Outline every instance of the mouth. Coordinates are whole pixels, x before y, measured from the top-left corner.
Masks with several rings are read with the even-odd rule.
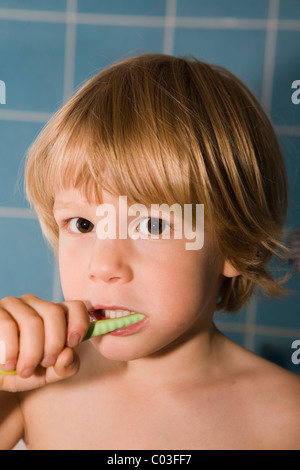
[[[114,335],[121,336],[135,333],[136,332],[143,327],[147,319],[146,315],[132,310],[128,310],[123,307],[117,306],[108,306],[98,305],[89,309],[90,327],[86,336],[85,340],[93,338],[96,336],[104,335],[108,333]]]
[[[112,307],[108,308],[102,308],[96,307],[98,308],[94,308],[89,311],[89,316],[91,321],[99,321],[109,319],[113,319],[120,318],[131,315],[132,315],[139,313],[135,311],[126,310],[122,308],[116,308]]]
[[[139,330],[144,324],[146,320],[146,315],[135,312],[126,310],[114,309],[116,310],[106,309],[94,309],[89,312],[90,319],[91,321],[89,329],[84,340],[90,339],[94,337],[104,335],[108,333],[119,336],[131,334]]]

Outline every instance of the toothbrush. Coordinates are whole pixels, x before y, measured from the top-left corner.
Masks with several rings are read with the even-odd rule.
[[[87,333],[83,341],[85,341],[98,336],[132,325],[142,320],[146,316],[138,313],[133,314],[122,317],[91,322]]]
[[[140,321],[145,318],[145,315],[137,313],[118,318],[102,320],[98,321],[91,322],[87,333],[83,340],[83,342],[97,336],[103,335],[121,328],[127,327],[136,323]],[[16,370],[9,372],[3,371],[0,367],[0,375],[16,375]]]

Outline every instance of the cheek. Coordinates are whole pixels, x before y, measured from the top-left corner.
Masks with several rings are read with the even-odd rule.
[[[63,268],[60,268],[60,273],[61,285],[63,293],[65,300],[70,300],[75,297],[74,296],[74,292],[76,288],[75,283],[74,275],[67,270]]]
[[[77,298],[80,291],[80,286],[82,285],[82,281],[80,277],[82,270],[78,269],[78,266],[81,266],[78,252],[75,257],[74,254],[68,252],[68,250],[63,248],[63,243],[59,248],[59,268],[61,284],[62,289],[64,296],[65,300],[71,300]]]
[[[65,300],[70,300],[75,297],[74,296],[74,288],[76,279],[74,279],[74,274],[71,269],[70,271],[67,266],[63,264],[60,264],[60,273],[61,285],[63,293]]]
[[[211,258],[206,255],[199,252],[186,252],[170,261],[165,263],[160,264],[155,277],[154,285],[152,285],[152,291],[156,293],[156,299],[163,307],[164,305],[171,316],[173,312],[178,314],[178,320],[180,323],[180,313],[189,311],[194,312],[205,307],[209,303],[214,302],[217,296],[219,279],[221,266],[215,259],[214,263]]]

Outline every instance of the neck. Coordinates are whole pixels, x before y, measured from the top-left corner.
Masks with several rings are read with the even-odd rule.
[[[131,382],[140,383],[147,387],[154,388],[168,387],[187,386],[193,382],[205,381],[215,372],[219,362],[220,349],[217,344],[222,342],[222,336],[213,323],[209,327],[202,330],[187,338],[181,338],[180,341],[175,342],[163,351],[144,358],[127,362],[125,368],[127,377]]]

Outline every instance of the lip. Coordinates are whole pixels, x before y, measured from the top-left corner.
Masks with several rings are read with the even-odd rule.
[[[90,309],[90,312],[93,312],[99,310],[119,310],[132,311],[136,311],[128,308],[123,306],[119,306],[113,305],[115,306],[96,305]],[[136,312],[139,313],[141,312]]]
[[[103,310],[123,310],[125,311],[139,313],[145,315],[146,318],[148,316],[147,315],[134,309],[130,309],[126,307],[122,306],[114,306],[94,305],[96,306],[90,308],[89,310],[90,320],[93,321],[97,321],[106,320],[107,318],[102,315],[100,311]],[[129,327],[123,328],[122,331],[132,327],[130,326]],[[138,322],[136,325],[138,325],[142,322]],[[136,324],[132,325],[132,326],[136,326],[134,325]],[[115,330],[118,331],[120,330]]]
[[[124,328],[117,330],[111,331],[113,332],[108,333],[108,335],[115,336],[128,336],[137,332],[145,326],[146,322],[148,322],[148,318],[146,317],[140,321],[139,322]]]

